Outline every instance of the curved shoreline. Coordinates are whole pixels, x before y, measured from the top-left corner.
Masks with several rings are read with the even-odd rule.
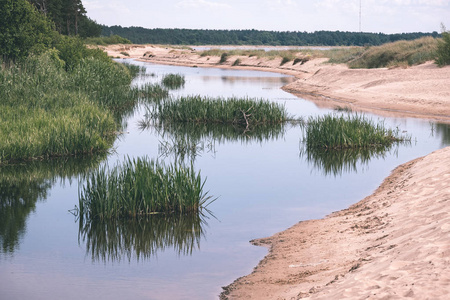
[[[270,247],[269,252],[251,274],[240,278],[225,288],[220,299],[395,299],[405,297],[416,299],[446,299],[450,293],[450,275],[448,268],[450,261],[450,207],[450,146],[397,167],[384,181],[374,193],[349,208],[332,214],[322,219],[303,221],[286,230],[269,237],[252,241],[256,245],[265,245]]]
[[[321,107],[333,108],[344,105],[359,111],[371,112],[384,116],[411,117],[432,120],[445,123],[450,123],[450,66],[440,68],[430,62],[425,64],[406,68],[384,69],[350,69],[343,65],[334,65],[326,63],[327,59],[321,58],[312,59],[303,64],[299,63],[294,65],[292,61],[281,65],[281,58],[274,59],[243,56],[230,56],[225,63],[219,64],[220,56],[201,56],[196,51],[151,45],[113,45],[103,48],[110,56],[124,58],[132,58],[153,63],[195,67],[254,70],[280,73],[297,77],[296,81],[282,88],[286,91],[309,100]],[[238,66],[232,66],[237,59],[241,60]]]
[[[394,299],[406,297],[414,299],[446,299],[450,293],[450,275],[448,269],[450,259],[450,146],[399,166],[388,176],[374,193],[349,208],[332,214],[322,219],[303,221],[271,237],[250,241],[256,245],[264,245],[270,248],[269,252],[252,273],[238,279],[226,287],[219,298],[225,299]],[[315,59],[300,66],[279,66],[280,61],[272,60],[241,59],[244,66],[232,67],[231,62],[227,65],[219,65],[217,57],[203,58],[190,51],[151,46],[138,46],[130,57],[156,63],[189,66],[232,68],[277,72],[296,76],[297,80],[283,88],[294,94],[298,93],[320,106],[333,107],[344,104],[358,110],[363,110],[385,115],[425,118],[450,123],[450,67],[438,68],[430,63],[406,69],[350,70],[342,66],[324,65],[322,59]],[[120,47],[108,54],[115,57]]]

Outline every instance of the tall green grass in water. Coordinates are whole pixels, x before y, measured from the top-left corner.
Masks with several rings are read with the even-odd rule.
[[[347,117],[335,115],[325,115],[309,119],[305,130],[306,134],[306,145],[307,149],[338,149],[367,148],[385,146],[391,145],[393,142],[404,140],[405,138],[400,137],[397,131],[385,128],[383,123],[376,124],[364,116],[358,115],[347,115]]]
[[[184,75],[178,74],[168,74],[164,76],[162,80],[162,85],[163,83],[164,87],[171,89],[177,89],[183,87],[185,83],[185,80]]]
[[[203,191],[205,181],[202,181],[200,174],[194,171],[193,166],[189,168],[174,164],[167,166],[159,162],[142,158],[132,159],[128,158],[122,163],[110,169],[106,166],[92,173],[85,186],[81,189],[79,199],[79,207],[80,221],[97,219],[101,220],[142,217],[157,213],[198,213],[202,208],[207,206],[212,198]]]
[[[31,56],[21,65],[7,67],[3,66],[0,70],[0,164],[5,162],[23,160],[105,152],[112,146],[116,132],[120,127],[124,111],[131,109],[140,101],[147,101],[156,95],[163,94],[164,90],[146,86],[140,88],[130,87],[132,77],[126,67],[112,61],[98,60],[92,58],[82,59],[79,64],[69,71],[65,70],[63,61],[59,59],[57,51],[51,50],[39,56]]]
[[[159,105],[155,107],[154,111],[149,114],[153,119],[157,119],[161,122],[177,122],[200,123],[233,124],[245,127],[262,124],[278,124],[291,120],[284,106],[269,101],[245,98],[210,98],[198,96],[189,96],[176,99],[168,99],[164,101]]]
[[[5,68],[0,70],[0,119],[0,163],[35,158],[45,158],[99,152],[106,152],[112,145],[111,134],[116,130],[117,126],[110,112],[89,99],[88,95],[76,91],[71,80],[71,75],[64,70],[63,65],[55,53],[48,52],[38,57],[31,57],[24,65]]]

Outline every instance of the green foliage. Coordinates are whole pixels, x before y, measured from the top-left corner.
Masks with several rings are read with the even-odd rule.
[[[232,66],[239,66],[241,64],[241,60],[239,58],[237,59],[233,62]]]
[[[25,59],[29,54],[33,53],[38,54],[43,52],[51,46],[56,33],[53,30],[51,22],[44,16],[39,14],[31,4],[25,0],[0,0],[0,9],[1,13],[0,24],[0,53],[4,61],[16,61]]]
[[[162,163],[144,158],[131,159],[127,158],[123,164],[118,164],[110,170],[106,165],[92,173],[86,184],[80,191],[79,206],[80,222],[97,219],[101,220],[131,218],[150,215],[156,213],[197,213],[206,205],[211,198],[203,190],[205,182],[201,178],[200,173],[196,173],[192,166],[188,168],[173,164],[167,166]]]
[[[282,62],[281,60],[280,66],[284,65],[285,64],[290,61],[291,61],[291,58],[284,56],[286,57],[282,57]]]
[[[54,47],[59,51],[60,58],[66,62],[66,70],[71,70],[80,64],[81,60],[87,58],[94,58],[109,63],[110,59],[105,52],[97,48],[93,49],[88,48],[84,45],[83,40],[78,37],[75,37],[59,35],[55,41]]]
[[[22,64],[0,69],[0,120],[0,163],[18,160],[27,160],[33,158],[47,158],[57,156],[65,156],[107,151],[111,147],[121,120],[121,115],[138,103],[140,97],[143,101],[160,95],[164,90],[146,85],[140,88],[130,87],[132,77],[126,67],[110,60],[101,60],[93,58],[84,58],[69,72],[65,71],[63,61],[59,58],[57,50],[51,50],[38,56],[31,56]]]
[[[106,46],[104,45],[119,44],[131,44],[131,41],[120,36],[116,35],[110,35],[112,36],[92,37],[91,37],[84,39],[85,44],[97,45],[101,45]]]
[[[97,152],[106,152],[111,146],[113,141],[111,137],[117,126],[109,111],[90,101],[86,94],[77,92],[74,87],[72,78],[62,67],[62,63],[53,50],[38,56],[30,57],[27,62],[18,67],[17,66],[0,70],[0,96],[2,100],[0,112],[0,163],[33,158],[46,158],[58,156],[76,155]]]
[[[436,64],[441,67],[446,65],[450,65],[450,31],[445,31],[445,27],[443,27],[442,38],[443,39],[438,41],[438,42],[436,54],[437,58],[436,59]]]
[[[354,46],[379,45],[400,40],[411,40],[426,36],[438,37],[438,32],[428,33],[422,33],[418,32],[414,33],[390,34],[376,33],[348,32],[337,31],[295,32],[268,31],[252,30],[209,30],[187,29],[147,29],[140,27],[103,26],[102,35],[107,36],[116,34],[128,39],[133,43],[140,44],[200,45],[256,45],[309,46],[319,45],[322,46]]]
[[[335,115],[326,115],[321,117],[310,118],[306,127],[306,145],[307,149],[338,149],[361,148],[367,148],[391,145],[393,142],[402,140],[394,130],[386,129],[382,123],[375,124],[371,121],[363,116],[358,115],[348,116],[347,117]]]
[[[81,0],[29,0],[27,1],[34,5],[39,12],[49,18],[55,25],[57,31],[62,34],[67,35],[77,35],[84,37],[99,36],[102,30],[102,26],[97,23],[86,16],[86,11]]]
[[[222,64],[226,62],[228,58],[228,53],[222,53],[220,59],[219,64]]]

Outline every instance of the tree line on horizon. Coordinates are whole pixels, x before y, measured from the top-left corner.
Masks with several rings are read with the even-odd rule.
[[[194,29],[148,29],[141,27],[132,27],[110,26],[102,25],[102,36],[117,35],[127,39],[136,44],[160,44],[183,45],[262,45],[285,46],[374,46],[396,41],[401,40],[414,40],[425,36],[440,37],[439,33],[435,31],[430,33],[421,33],[423,32],[391,34],[359,32],[329,31],[302,32],[298,31],[264,31],[252,29],[253,30],[216,30]]]

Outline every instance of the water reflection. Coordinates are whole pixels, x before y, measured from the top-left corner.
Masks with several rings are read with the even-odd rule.
[[[106,156],[97,156],[95,157],[79,159],[74,158],[54,159],[43,161],[35,161],[13,165],[4,165],[0,166],[0,246],[3,253],[13,253],[19,246],[19,240],[23,237],[26,232],[26,219],[35,209],[37,201],[47,200],[48,192],[55,184],[61,180],[63,184],[67,180],[71,182],[74,177],[83,176],[90,170],[97,167],[100,162]]]
[[[358,173],[358,168],[362,168],[369,165],[369,162],[373,159],[384,159],[388,154],[392,154],[392,150],[397,153],[398,146],[393,150],[393,146],[387,147],[366,148],[356,149],[344,149],[340,150],[332,149],[310,149],[308,148],[300,150],[300,157],[305,157],[307,162],[316,169],[322,171],[325,176],[333,175],[334,177],[341,176],[345,173]]]
[[[177,161],[194,161],[197,157],[204,153],[215,153],[216,145],[228,142],[240,142],[244,144],[259,143],[270,141],[275,141],[283,138],[286,132],[290,127],[299,125],[294,123],[285,123],[253,126],[246,128],[242,126],[229,124],[184,123],[158,123],[144,118],[139,124],[140,129],[152,131],[160,137],[159,155],[165,157],[172,156]]]
[[[432,129],[431,127],[432,135],[438,135],[442,137],[442,144],[443,146],[450,145],[450,125],[448,124],[442,124],[438,123],[434,124],[432,122]]]
[[[80,220],[79,235],[79,243],[84,242],[86,245],[86,255],[91,257],[93,261],[111,262],[120,261],[126,259],[130,261],[133,259],[148,259],[156,255],[160,251],[172,249],[179,255],[191,255],[194,250],[200,249],[200,243],[205,234],[204,228],[207,224],[205,220],[207,217],[201,213],[192,214],[156,214],[144,218],[134,219],[124,219],[104,221],[96,220]]]

